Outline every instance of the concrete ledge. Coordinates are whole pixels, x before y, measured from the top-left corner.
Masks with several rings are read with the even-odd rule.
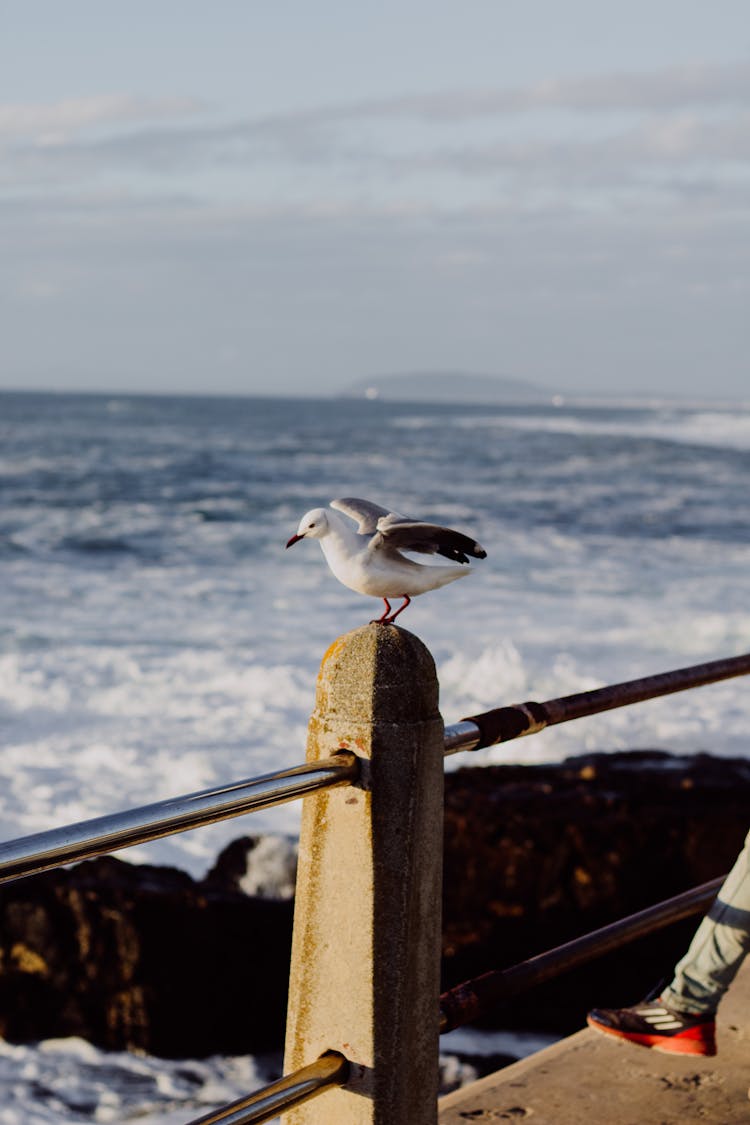
[[[750,1120],[750,963],[746,963],[722,1004],[718,1021],[718,1056],[707,1059],[671,1056],[606,1037],[587,1029],[440,1100],[439,1125],[530,1121],[531,1125],[684,1125],[695,1122],[704,1125],[747,1125]]]

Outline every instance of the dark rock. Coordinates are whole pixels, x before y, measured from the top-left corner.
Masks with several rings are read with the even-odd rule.
[[[13,1041],[77,1034],[108,1048],[136,1047],[169,1057],[271,1051],[283,1042],[293,904],[240,894],[243,866],[255,844],[232,844],[204,882],[173,869],[132,865],[107,857],[4,886],[0,891],[0,1034]],[[739,851],[750,819],[750,765],[747,761],[654,754],[587,755],[558,765],[488,767],[462,770],[446,775],[446,846],[444,892],[444,982],[446,986],[494,968],[501,968],[726,872]],[[646,939],[504,1005],[487,1020],[493,1026],[565,1031],[580,1026],[588,1006],[635,1003],[685,949],[697,918]]]
[[[283,1040],[293,904],[252,898],[235,892],[215,893],[175,869],[132,865],[106,857],[10,884],[0,891],[0,923],[2,927],[0,986],[0,1034],[13,1041],[77,1034],[107,1048],[134,1047],[171,1057],[272,1050]]]

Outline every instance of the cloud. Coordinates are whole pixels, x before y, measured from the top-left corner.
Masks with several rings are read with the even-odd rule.
[[[0,110],[2,204],[0,208],[0,284],[7,355],[24,356],[27,368],[52,369],[60,361],[104,369],[114,353],[133,369],[200,373],[215,361],[220,341],[236,340],[246,370],[262,372],[272,387],[311,357],[334,378],[351,379],[353,356],[368,355],[372,368],[430,365],[434,354],[459,367],[466,355],[491,370],[502,355],[502,367],[559,382],[564,355],[570,374],[647,369],[652,345],[676,371],[701,368],[709,344],[738,381],[743,351],[733,346],[746,332],[750,135],[747,65],[670,68],[648,74],[584,77],[491,91],[435,92],[229,120],[190,98],[145,100],[123,95]],[[396,360],[393,340],[405,349]]]
[[[30,143],[44,143],[51,138],[65,139],[95,127],[158,121],[194,114],[202,108],[201,103],[191,98],[143,98],[122,94],[110,94],[46,103],[0,103],[0,138],[18,138]]]
[[[512,176],[546,174],[565,177],[571,188],[578,182],[625,185],[630,177],[662,169],[667,183],[675,169],[696,170],[704,182],[718,185],[726,175],[728,166],[750,170],[750,112],[743,111],[726,118],[704,117],[696,113],[678,112],[654,115],[593,137],[576,138],[548,136],[461,143],[456,147],[442,146],[430,151],[391,157],[391,164],[406,168],[442,170],[465,176],[485,177],[492,172]]]
[[[542,81],[525,87],[482,91],[458,91],[362,103],[347,111],[354,116],[404,115],[444,121],[500,114],[552,109],[580,112],[647,111],[692,106],[712,107],[745,105],[750,97],[750,61],[721,64],[699,64],[667,67],[653,72],[635,72]]]
[[[501,126],[518,115],[558,110],[590,119],[622,112],[638,115],[672,112],[702,116],[723,111],[731,115],[750,101],[750,62],[667,67],[653,72],[587,76],[544,81],[517,88],[447,91],[321,106],[230,121],[209,118],[204,103],[189,97],[143,99],[129,95],[105,95],[46,104],[0,105],[0,140],[14,139],[26,148],[54,143],[67,149],[72,159],[105,158],[166,167],[218,157],[226,163],[265,158],[313,163],[329,159],[333,154],[362,153],[383,139],[377,128],[372,136],[362,137],[358,128],[367,122],[393,129],[394,122],[430,124],[433,132],[494,118]]]

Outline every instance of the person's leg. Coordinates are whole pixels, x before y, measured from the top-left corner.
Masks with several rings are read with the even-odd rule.
[[[676,967],[673,981],[662,993],[660,998],[666,1007],[682,1012],[713,1014],[750,949],[750,832],[745,841],[745,845],[720,890],[717,898],[698,928],[687,952]]]
[[[592,1009],[586,1020],[594,1030],[667,1053],[698,1055],[715,1055],[715,1011],[750,949],[750,832],[743,849],[722,886],[717,898],[696,932],[687,952],[676,967],[674,979],[655,1001],[644,1001],[630,1008],[616,1009]]]

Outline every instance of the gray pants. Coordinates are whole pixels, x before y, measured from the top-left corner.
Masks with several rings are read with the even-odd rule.
[[[722,997],[731,984],[750,948],[750,832],[744,846],[710,910],[701,923],[686,954],[676,967],[674,980],[661,995],[662,1002],[676,1010],[686,1012],[714,1013]]]

